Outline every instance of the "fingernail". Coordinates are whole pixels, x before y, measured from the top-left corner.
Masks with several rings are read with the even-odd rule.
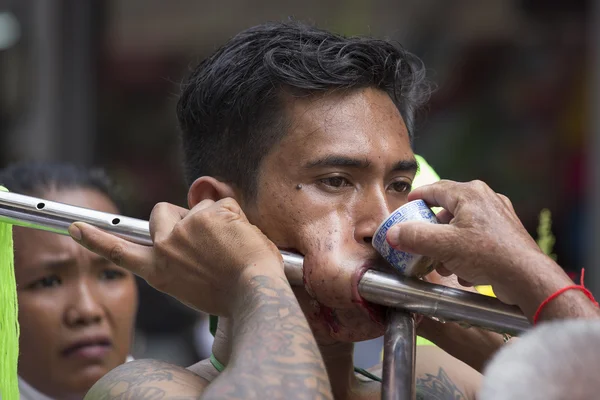
[[[81,241],[82,235],[80,229],[76,226],[72,224],[72,225],[69,226],[68,231],[71,237],[78,242]]]
[[[390,246],[395,247],[399,245],[399,240],[400,226],[398,225],[394,225],[389,229],[387,233],[386,238],[387,241]]]

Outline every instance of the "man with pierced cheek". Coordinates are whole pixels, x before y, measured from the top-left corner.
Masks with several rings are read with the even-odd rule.
[[[357,282],[367,269],[380,268],[393,272],[370,244],[376,228],[393,210],[405,204],[419,165],[412,150],[415,112],[428,97],[423,65],[416,57],[392,42],[367,38],[347,38],[298,23],[264,24],[238,34],[195,69],[185,84],[177,109],[183,140],[190,212],[167,204],[156,207],[150,220],[156,246],[150,251],[77,223],[78,233],[72,234],[89,248],[116,261],[187,304],[221,316],[211,357],[183,371],[171,366],[172,382],[164,383],[147,377],[170,366],[155,362],[134,362],[109,374],[88,394],[89,399],[101,398],[119,386],[122,398],[143,387],[179,396],[215,393],[220,396],[306,398],[374,399],[380,397],[381,383],[356,377],[353,366],[353,343],[382,336],[385,327],[384,309],[365,303],[357,293]],[[477,370],[502,342],[498,335],[427,322],[420,333],[431,339],[444,337],[448,329],[456,339],[440,340],[446,350],[463,356],[475,369],[436,347],[419,348],[417,355],[417,389],[422,399],[473,399],[482,378]],[[267,274],[261,269],[260,284],[244,286],[248,271],[276,261],[270,250],[245,224],[252,224],[276,247],[304,255],[304,287],[280,287],[281,265]],[[260,292],[268,297],[268,305],[281,304],[274,310],[250,308],[241,314],[224,292],[250,304]],[[473,353],[468,343],[476,336],[479,349]],[[302,316],[295,315],[295,306],[302,310]],[[241,253],[251,260],[238,261]]]

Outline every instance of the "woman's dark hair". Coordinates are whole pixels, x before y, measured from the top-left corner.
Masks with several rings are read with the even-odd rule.
[[[6,187],[9,191],[36,197],[43,197],[44,193],[51,191],[57,191],[73,189],[90,189],[95,190],[105,195],[114,202],[117,206],[121,205],[117,197],[115,188],[106,173],[100,169],[87,169],[66,163],[23,162],[10,165],[0,171],[0,185]]]
[[[186,181],[190,184],[199,176],[212,176],[235,185],[249,198],[256,194],[257,177],[262,159],[286,133],[286,122],[283,110],[286,96],[307,96],[337,91],[349,91],[371,87],[381,89],[387,93],[400,111],[412,141],[415,111],[429,98],[430,87],[425,78],[425,68],[419,59],[394,42],[362,37],[344,37],[297,22],[270,23],[251,28],[238,34],[211,56],[198,65],[184,84],[177,108],[182,137]]]

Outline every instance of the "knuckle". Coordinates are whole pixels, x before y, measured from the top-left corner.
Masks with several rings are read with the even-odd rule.
[[[511,200],[506,196],[507,195],[499,194],[500,199],[509,207],[512,208],[512,205],[513,207]]]
[[[175,238],[176,241],[189,236],[187,228],[185,224],[181,223],[177,223],[173,228],[171,234],[171,236]],[[168,247],[168,243],[167,240],[162,240],[161,243],[162,247],[164,248]],[[202,221],[206,220],[205,219],[202,215],[198,215],[195,219]],[[203,213],[198,213],[201,214]]]
[[[159,213],[168,209],[169,208],[169,204],[165,202],[159,202],[154,206],[152,210],[152,214],[157,213]]]
[[[472,188],[476,191],[480,192],[484,192],[488,190],[489,189],[488,185],[484,182],[480,180],[473,180],[471,183]]]
[[[126,251],[123,245],[119,244],[113,246],[110,250],[109,255],[109,260],[115,264],[118,265],[122,265],[125,257],[125,253]]]
[[[168,245],[167,244],[167,240],[162,238],[158,239],[156,239],[153,244],[153,246],[156,252],[160,254],[165,254],[167,250]]]
[[[418,229],[414,229],[414,226],[409,226],[399,232],[404,233],[404,237],[402,241],[406,252],[414,252],[415,247],[421,242],[421,235]]]
[[[223,207],[233,211],[236,211],[240,209],[239,205],[236,200],[235,200],[232,198],[226,198],[224,199],[223,199],[221,204]]]

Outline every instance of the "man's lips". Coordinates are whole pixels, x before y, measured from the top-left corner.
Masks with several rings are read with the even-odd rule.
[[[355,271],[352,277],[352,302],[359,305],[367,311],[372,321],[382,325],[385,324],[386,308],[382,306],[370,303],[363,299],[358,290],[358,286],[362,278],[367,271],[374,268],[374,266],[381,264],[374,260],[372,260],[365,263]]]
[[[109,336],[105,335],[92,335],[84,337],[72,341],[61,351],[61,355],[68,358],[99,359],[104,358],[112,349],[112,342]]]

